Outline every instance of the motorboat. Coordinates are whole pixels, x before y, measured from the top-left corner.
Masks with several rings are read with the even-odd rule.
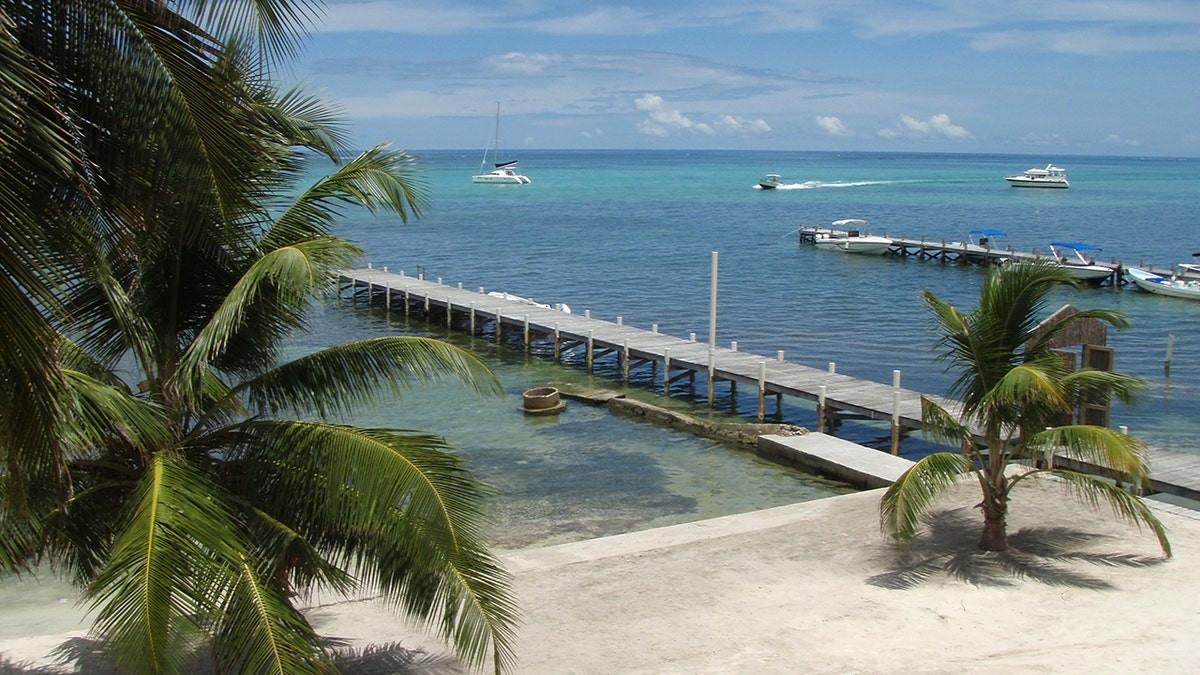
[[[1109,266],[1096,264],[1094,260],[1087,257],[1086,252],[1102,250],[1098,247],[1090,244],[1076,242],[1051,242],[1050,247],[1055,261],[1075,279],[1088,283],[1098,284],[1111,277],[1115,271]]]
[[[1160,276],[1139,268],[1126,268],[1125,275],[1134,282],[1139,289],[1153,293],[1167,296],[1200,300],[1200,280],[1184,277],[1179,274],[1175,274],[1169,277]]]
[[[488,149],[485,148],[479,174],[472,176],[472,182],[478,184],[492,184],[511,185],[532,184],[530,179],[516,170],[517,160],[500,161],[499,157],[500,119],[500,105],[498,101],[496,112],[494,143],[492,150],[493,171],[485,173],[485,167],[487,163]]]
[[[1044,168],[1031,168],[1019,175],[1006,176],[1006,179],[1012,187],[1058,188],[1069,188],[1069,183],[1066,169],[1049,164]]]
[[[768,190],[774,189],[782,185],[782,180],[780,174],[765,174],[758,182],[759,189]]]
[[[814,237],[814,245],[819,249],[839,250],[846,253],[877,255],[887,253],[893,243],[892,239],[886,237],[861,234],[860,228],[868,222],[862,219],[842,219],[831,223],[832,228],[839,228],[828,232],[818,232]],[[844,231],[840,231],[841,228],[848,228]]]
[[[968,240],[964,242],[952,242],[947,245],[947,249],[961,251],[961,255],[968,260],[974,262],[982,262],[990,259],[1000,263],[1010,259],[1004,246],[998,245],[997,239],[1006,236],[1006,232],[998,229],[972,229],[968,234]]]

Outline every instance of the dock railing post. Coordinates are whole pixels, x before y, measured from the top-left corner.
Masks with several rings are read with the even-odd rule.
[[[713,405],[714,397],[715,351],[711,346],[708,350],[707,398],[710,409]]]
[[[818,418],[817,429],[818,433],[824,433],[825,429],[826,415],[826,404],[827,386],[822,384],[819,388],[817,412]]]
[[[670,348],[664,348],[663,352],[664,352],[663,360],[664,364],[663,373],[663,382],[664,396],[670,397]]]
[[[901,392],[900,386],[901,376],[901,372],[898,368],[893,371],[893,405],[892,418],[891,441],[891,455],[899,455],[900,431],[900,414]]]
[[[623,377],[625,383],[627,386],[629,381],[630,361],[628,339],[623,339],[622,350]]]
[[[758,418],[761,422],[765,416],[765,400],[766,362],[760,360],[758,363]]]

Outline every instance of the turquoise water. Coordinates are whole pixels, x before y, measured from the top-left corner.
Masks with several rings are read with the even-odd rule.
[[[974,228],[1003,229],[1015,249],[1046,251],[1050,240],[1074,240],[1100,245],[1099,259],[1162,265],[1188,260],[1200,247],[1197,225],[1200,159],[853,153],[755,152],[526,152],[520,164],[534,184],[515,188],[471,184],[477,152],[418,152],[433,194],[426,217],[403,226],[394,220],[352,217],[340,232],[362,243],[372,264],[469,287],[503,290],[646,328],[656,323],[664,333],[708,338],[710,253],[719,252],[717,342],[772,357],[781,349],[789,360],[821,368],[834,361],[839,372],[887,383],[898,368],[906,387],[943,394],[951,379],[932,360],[928,318],[917,294],[925,288],[966,309],[973,307],[982,275],[980,269],[925,261],[847,256],[798,244],[796,228],[848,217],[866,218],[872,232],[960,241]],[[1109,334],[1119,368],[1145,377],[1151,386],[1139,404],[1115,409],[1112,421],[1154,445],[1200,453],[1200,303],[1149,295],[1129,288],[1064,289],[1056,300],[1082,307],[1113,307],[1128,313],[1135,328]],[[1070,190],[1014,189],[1002,177],[1051,162],[1070,170]],[[886,427],[846,424],[838,435],[874,445],[887,435]],[[783,421],[815,426],[815,410],[790,401]],[[775,192],[756,189],[759,175],[780,172],[786,185]],[[1168,337],[1176,336],[1170,377],[1164,376]],[[906,454],[927,451],[917,437],[901,446]]]

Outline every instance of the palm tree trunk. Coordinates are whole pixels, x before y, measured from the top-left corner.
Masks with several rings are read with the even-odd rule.
[[[1008,549],[1006,516],[1007,518],[1007,495],[1003,490],[992,490],[985,491],[984,500],[980,505],[984,514],[984,526],[979,544],[979,548],[985,551],[1003,551]]]

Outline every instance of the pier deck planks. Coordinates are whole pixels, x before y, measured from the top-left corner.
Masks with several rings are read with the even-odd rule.
[[[593,354],[610,350],[621,354],[627,346],[630,359],[662,363],[669,352],[671,371],[684,370],[707,375],[709,364],[709,344],[529,304],[381,270],[368,268],[340,271],[340,279],[355,289],[362,287],[370,295],[377,291],[391,293],[391,307],[404,309],[404,294],[408,293],[408,304],[418,303],[466,316],[473,310],[478,327],[489,321],[497,322],[503,335],[528,328],[530,340],[557,336],[562,345],[586,345],[590,338]],[[712,357],[714,379],[749,384],[758,392],[760,367],[765,369],[764,394],[784,395],[818,402],[821,385],[826,388],[826,408],[868,419],[891,421],[896,392],[899,396],[899,426],[911,431],[921,427],[921,393],[880,383],[722,347],[714,347]],[[1200,500],[1200,455],[1161,449],[1151,449],[1152,486],[1154,490]],[[952,412],[958,405],[954,401],[936,396],[929,397]]]

